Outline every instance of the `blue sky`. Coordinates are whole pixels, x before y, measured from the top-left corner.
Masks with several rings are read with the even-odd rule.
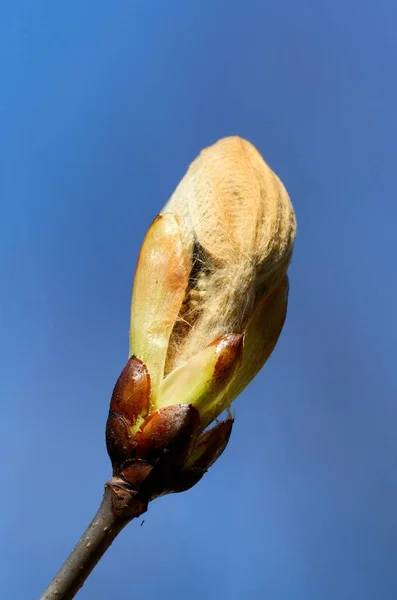
[[[104,445],[104,429],[112,387],[127,357],[130,293],[136,258],[144,233],[200,149],[226,135],[237,134],[253,142],[286,185],[296,209],[299,231],[292,267],[289,315],[280,342],[268,364],[235,404],[236,422],[228,450],[194,490],[155,501],[141,526],[134,522],[124,531],[80,592],[81,600],[123,597],[249,600],[394,600],[397,595],[397,420],[395,354],[397,338],[395,256],[397,121],[397,5],[395,1],[353,2],[203,0],[199,2],[101,1],[37,2],[2,2],[0,23],[1,119],[0,168],[1,217],[0,260],[3,413],[0,440],[2,466],[0,586],[2,597],[17,600],[38,597],[92,517],[111,469]]]

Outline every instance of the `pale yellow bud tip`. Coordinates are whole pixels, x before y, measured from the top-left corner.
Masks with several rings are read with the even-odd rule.
[[[149,229],[141,250],[135,278],[131,316],[130,352],[146,363],[151,379],[151,408],[184,403],[193,404],[199,411],[203,428],[219,415],[254,376],[270,355],[281,332],[287,309],[288,283],[286,275],[292,252],[296,229],[295,215],[287,193],[282,183],[251,143],[238,137],[230,137],[221,140],[202,151],[189,168],[161,215]],[[214,384],[217,359],[227,355],[230,360],[228,373],[221,384]]]

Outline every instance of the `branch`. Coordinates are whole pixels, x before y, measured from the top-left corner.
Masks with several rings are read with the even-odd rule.
[[[114,477],[106,484],[104,495],[100,506],[92,521],[39,600],[71,600],[83,585],[85,581],[100,559],[124,527],[134,518],[146,511],[148,505],[119,478]]]

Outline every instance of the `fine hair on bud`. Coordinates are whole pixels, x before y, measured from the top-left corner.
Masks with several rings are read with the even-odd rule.
[[[227,333],[242,333],[259,300],[271,293],[282,281],[290,262],[296,229],[294,212],[288,195],[281,181],[265,162],[252,144],[238,137],[228,137],[203,150],[192,164],[162,212],[173,214],[178,221],[187,262],[191,267],[188,289],[170,340],[166,366],[166,373],[189,359],[213,340]]]

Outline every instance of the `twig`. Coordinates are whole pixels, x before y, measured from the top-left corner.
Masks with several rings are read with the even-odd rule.
[[[83,585],[85,581],[100,559],[124,527],[134,518],[146,511],[147,506],[120,478],[112,478],[106,485],[104,495],[100,506],[92,521],[39,600],[71,600]]]

